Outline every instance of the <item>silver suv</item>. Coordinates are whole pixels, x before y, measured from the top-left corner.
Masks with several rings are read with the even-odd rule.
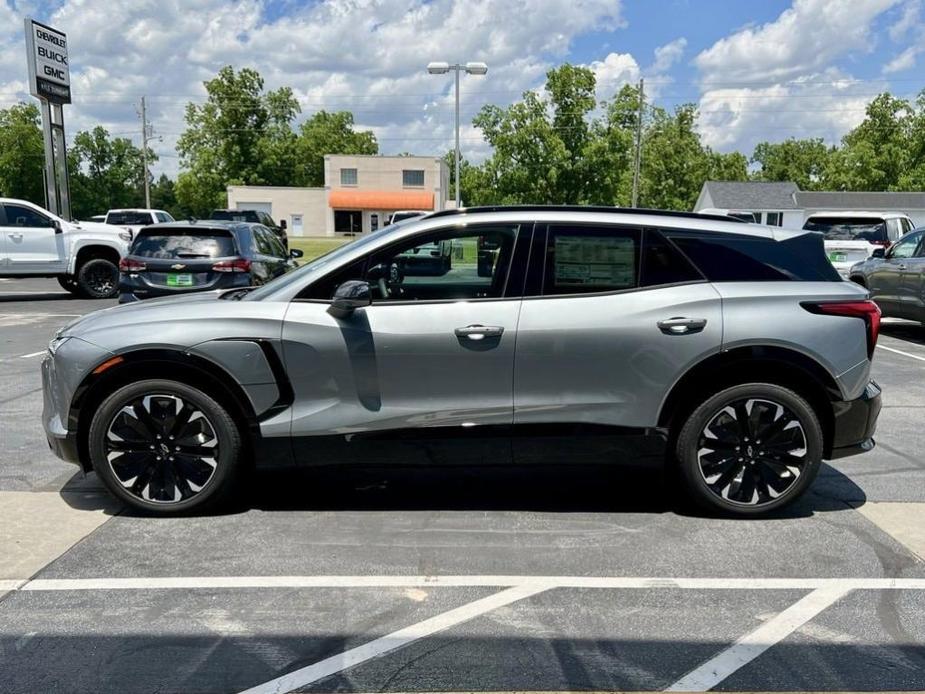
[[[811,485],[822,461],[871,449],[881,390],[868,378],[880,314],[861,286],[841,280],[825,256],[821,234],[748,224],[706,215],[606,208],[512,207],[444,211],[361,238],[259,289],[234,289],[124,306],[88,315],[59,331],[43,364],[45,430],[57,455],[97,472],[114,495],[138,510],[167,514],[211,507],[227,498],[244,466],[358,464],[516,464],[546,461],[664,466],[677,470],[692,497],[711,510],[747,516],[767,512],[793,501]],[[423,273],[411,260],[436,244],[448,251],[446,267]]]

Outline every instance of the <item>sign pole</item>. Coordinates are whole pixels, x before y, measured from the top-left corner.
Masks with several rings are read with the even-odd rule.
[[[55,165],[54,146],[52,135],[52,122],[51,105],[46,99],[40,99],[40,105],[42,118],[44,147],[45,169],[46,203],[47,209],[54,214],[59,215]]]
[[[72,219],[71,212],[66,150],[66,143],[63,114],[63,106],[55,103],[52,107],[52,130],[54,145],[56,173],[58,183],[59,209],[58,215],[68,220]]]

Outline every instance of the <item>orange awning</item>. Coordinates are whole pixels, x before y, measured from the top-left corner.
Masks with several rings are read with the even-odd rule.
[[[413,191],[374,191],[332,190],[329,194],[329,206],[334,209],[389,210],[434,210],[434,196],[433,192]]]

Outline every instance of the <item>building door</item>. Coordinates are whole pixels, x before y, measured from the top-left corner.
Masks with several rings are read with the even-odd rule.
[[[334,231],[340,233],[362,234],[362,212],[358,210],[334,210]]]
[[[379,228],[379,218],[380,218],[378,213],[370,213],[370,232],[376,232]]]
[[[304,234],[303,227],[303,215],[299,214],[292,214],[291,217],[291,229],[292,235],[297,236],[301,236]]]

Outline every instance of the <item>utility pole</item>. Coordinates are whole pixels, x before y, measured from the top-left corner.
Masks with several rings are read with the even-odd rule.
[[[145,199],[145,208],[151,208],[150,195],[149,176],[147,160],[147,145],[149,137],[154,133],[149,131],[149,127],[147,123],[145,97],[142,95],[140,114],[142,122],[142,148],[143,170],[143,176]]]
[[[639,102],[636,129],[634,168],[632,191],[632,201],[631,205],[633,208],[637,207],[640,174],[641,158],[641,149],[643,125],[644,91],[644,79],[640,78],[638,90],[639,94]]]

